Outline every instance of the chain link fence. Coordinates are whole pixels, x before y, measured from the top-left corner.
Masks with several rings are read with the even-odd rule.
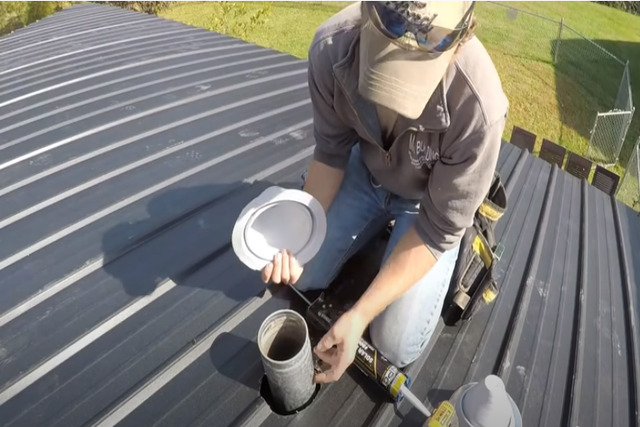
[[[503,40],[500,44],[500,52],[526,61],[528,69],[520,73],[520,80],[544,79],[548,86],[555,86],[556,104],[563,127],[556,135],[543,135],[603,165],[612,165],[617,162],[633,115],[630,78],[628,64],[602,46],[565,23],[564,19],[555,19],[496,2],[485,2],[484,7],[492,12],[503,12],[502,22],[495,23]]]
[[[517,110],[517,123],[513,123],[537,134],[540,140],[546,138],[563,146],[568,150],[588,158],[596,164],[608,167],[626,161],[629,146],[624,144],[628,135],[633,134],[632,122],[635,110],[633,104],[629,63],[612,53],[616,48],[616,41],[592,40],[567,24],[563,18],[556,19],[513,7],[509,3],[483,2],[477,9],[480,25],[478,32],[482,32],[482,22],[492,30],[480,35],[480,39],[486,38],[491,46],[491,52],[510,93],[512,117]],[[633,181],[632,177],[637,175],[632,172],[627,179]],[[621,195],[634,191],[620,190]],[[616,171],[622,171],[621,165],[616,167]],[[624,199],[625,203],[630,204],[629,199]]]
[[[595,162],[605,165],[611,166],[618,162],[623,145],[634,114],[628,62],[626,62],[613,110],[605,112],[598,112],[594,124],[591,134],[588,150],[586,155]]]
[[[630,200],[631,207],[640,212],[640,138],[639,138],[628,162],[624,174],[617,191],[617,199]]]

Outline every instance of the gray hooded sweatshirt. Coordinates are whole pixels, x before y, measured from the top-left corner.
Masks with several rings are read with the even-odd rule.
[[[351,6],[338,13],[321,25],[316,32],[309,50],[308,63],[309,87],[313,108],[315,146],[314,159],[331,167],[345,169],[353,144],[359,144],[363,160],[375,180],[390,192],[421,204],[415,225],[419,236],[436,257],[455,246],[472,222],[474,214],[488,191],[496,166],[508,108],[508,103],[492,60],[476,36],[464,45],[425,107],[423,114],[414,121],[398,115],[388,140],[378,118],[376,106],[361,97],[358,91],[360,6]]]

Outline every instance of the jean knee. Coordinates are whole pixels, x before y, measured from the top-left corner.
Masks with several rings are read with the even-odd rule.
[[[393,364],[399,368],[403,368],[415,361],[421,355],[430,339],[432,334],[428,333],[420,337],[412,336],[398,331],[397,325],[387,325],[383,322],[377,322],[375,321],[371,323],[369,330],[373,346]]]

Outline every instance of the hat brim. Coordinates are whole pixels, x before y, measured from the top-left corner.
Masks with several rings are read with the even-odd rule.
[[[326,234],[326,216],[320,203],[308,193],[300,190],[286,189],[276,186],[272,186],[265,190],[257,197],[247,204],[238,217],[232,233],[232,245],[235,253],[242,263],[253,270],[261,270],[272,261],[275,255],[283,249],[290,250],[301,265],[308,263],[317,253],[322,245]]]
[[[423,112],[431,96],[442,80],[451,62],[455,49],[448,50],[436,57],[431,57],[423,51],[405,49],[381,33],[369,19],[363,19],[360,37],[360,67],[359,90],[362,96],[370,101],[395,111],[399,114],[410,119],[417,119]]]

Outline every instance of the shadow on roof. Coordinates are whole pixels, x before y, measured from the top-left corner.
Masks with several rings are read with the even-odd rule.
[[[264,180],[250,184],[246,182],[173,189],[165,192],[150,200],[147,206],[148,218],[135,222],[123,222],[104,233],[102,247],[108,261],[103,269],[120,282],[127,294],[134,296],[148,295],[155,291],[159,284],[168,279],[172,280],[177,285],[197,287],[213,291],[223,292],[225,296],[236,301],[243,301],[255,295],[255,286],[230,286],[225,277],[228,273],[238,269],[248,269],[236,257],[231,244],[232,229],[238,216],[247,203],[273,184]],[[185,269],[177,272],[171,261],[185,256],[198,260]],[[216,271],[200,271],[220,257],[226,260]],[[294,183],[277,185],[293,188]],[[185,211],[184,206],[196,206]]]

